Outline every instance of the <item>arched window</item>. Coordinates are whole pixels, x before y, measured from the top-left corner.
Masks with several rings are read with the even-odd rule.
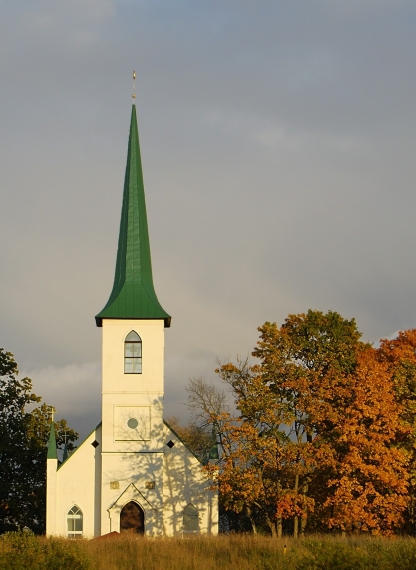
[[[124,347],[124,374],[142,374],[142,342],[140,337],[135,331],[131,331],[127,336],[125,340]]]
[[[183,511],[183,531],[198,531],[199,529],[198,511],[192,504],[188,504]]]
[[[67,522],[68,538],[82,538],[83,532],[83,514],[81,510],[75,504],[69,511],[67,517]]]

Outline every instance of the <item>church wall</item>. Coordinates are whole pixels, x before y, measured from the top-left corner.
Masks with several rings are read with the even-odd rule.
[[[163,499],[163,422],[164,324],[163,320],[143,320],[103,319],[103,406],[102,495],[101,530],[102,534],[120,530],[120,511],[127,502],[134,500],[140,505],[145,514],[145,524],[146,534],[154,535],[163,534],[163,520],[161,510]],[[127,335],[133,330],[138,333],[142,341],[142,374],[124,374],[124,342]],[[131,418],[138,421],[137,427],[131,428],[128,423]]]
[[[100,449],[101,443],[101,425],[94,430],[71,456],[61,465],[56,474],[56,530],[53,534],[61,536],[67,536],[67,513],[75,505],[81,509],[83,514],[83,537],[99,536],[101,532],[100,526],[97,522],[97,513],[99,522],[99,514],[101,509],[100,492],[101,454]],[[94,440],[98,441],[100,445],[96,448],[91,445]]]
[[[136,378],[140,378],[142,386],[147,386],[156,392],[163,392],[164,360],[164,320],[103,319],[103,342],[102,346],[103,362],[103,392],[109,390],[113,391],[115,386],[127,391],[136,391],[139,385]],[[136,331],[142,339],[143,367],[141,374],[124,374],[124,339],[131,330]]]
[[[47,475],[46,498],[46,534],[49,536],[56,534],[56,510],[57,488],[57,470],[58,462],[57,458],[47,458]]]
[[[165,439],[167,443],[170,439],[175,445],[171,448],[165,445],[164,460],[164,494],[163,498],[164,504],[164,534],[168,536],[186,534],[183,527],[183,510],[188,504],[192,504],[198,511],[199,533],[218,534],[218,493],[207,490],[210,482],[206,478],[199,461],[169,428],[165,425]]]
[[[144,512],[145,518],[145,531],[147,535],[161,535],[163,531],[162,509],[163,503],[163,454],[137,453],[121,454],[115,453],[105,455],[104,462],[102,492],[102,534],[113,531],[120,532],[120,511],[131,499],[138,503]]]
[[[103,324],[103,437],[103,452],[116,452],[131,451],[132,440],[142,441],[142,450],[151,451],[160,451],[162,443],[160,439],[163,419],[164,363],[164,320],[142,320],[104,319]],[[124,339],[131,330],[135,330],[142,338],[142,374],[124,374]],[[141,426],[134,432],[126,427],[127,418],[132,414],[140,420]],[[136,407],[136,411],[128,409]]]
[[[56,515],[55,530],[50,533],[67,536],[67,513],[75,504],[83,511],[84,537],[98,536],[114,531],[120,532],[120,512],[129,501],[138,502],[144,513],[146,534],[152,536],[186,535],[188,531],[183,526],[183,510],[189,504],[198,511],[198,529],[200,533],[218,534],[218,495],[208,490],[209,483],[206,479],[200,463],[173,432],[163,422],[163,350],[164,336],[163,321],[103,320],[103,423],[56,472]],[[124,374],[124,339],[132,329],[140,335],[143,345],[143,374]],[[138,425],[132,429],[127,422],[132,418],[138,418]],[[91,444],[95,438],[100,444],[96,450]],[[171,449],[166,445],[170,439],[175,444]]]

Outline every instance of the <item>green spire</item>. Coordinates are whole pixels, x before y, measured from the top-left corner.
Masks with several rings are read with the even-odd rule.
[[[47,459],[57,459],[57,449],[56,445],[55,428],[53,420],[50,425],[50,432],[48,450],[47,455]]]
[[[152,274],[150,249],[143,180],[135,104],[132,109],[127,162],[125,178],[121,219],[115,275],[113,289],[105,308],[95,317],[97,326],[102,326],[102,318],[117,319],[163,319],[166,327],[170,326],[171,317],[164,311],[157,298],[154,288]]]
[[[209,452],[209,459],[216,460],[220,459],[219,458],[218,448],[217,437],[217,432],[216,425],[217,424],[213,423],[212,432],[212,446]]]

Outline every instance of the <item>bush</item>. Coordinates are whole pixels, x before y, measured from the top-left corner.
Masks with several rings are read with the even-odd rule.
[[[41,537],[37,537],[29,531],[23,531],[19,532],[10,532],[6,533],[0,537],[0,568],[12,570],[89,570],[93,567],[87,554],[84,545],[77,542],[63,539],[48,539]]]

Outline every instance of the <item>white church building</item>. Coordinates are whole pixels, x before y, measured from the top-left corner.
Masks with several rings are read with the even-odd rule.
[[[47,498],[46,535],[66,536],[70,538],[102,536],[109,533],[125,531],[153,536],[168,536],[198,533],[218,534],[218,496],[211,491],[199,461],[163,419],[164,379],[164,328],[170,327],[171,318],[158,302],[153,283],[144,189],[135,105],[133,104],[114,285],[107,304],[96,317],[96,325],[102,328],[102,421],[73,453],[59,465],[54,428],[52,421],[47,459]]]

